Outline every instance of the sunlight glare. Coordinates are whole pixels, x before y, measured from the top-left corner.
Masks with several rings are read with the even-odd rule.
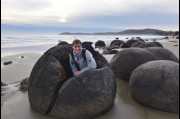
[[[64,23],[68,21],[65,19],[60,19],[60,22]]]

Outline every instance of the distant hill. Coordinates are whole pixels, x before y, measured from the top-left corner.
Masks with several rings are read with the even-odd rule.
[[[58,34],[61,35],[158,35],[163,36],[176,34],[178,33],[179,35],[179,31],[174,32],[170,31],[164,31],[156,29],[130,29],[128,30],[127,30],[119,32],[104,32],[100,33],[102,32],[92,33],[77,33],[65,32]]]
[[[141,29],[135,30],[137,29],[133,30],[135,29],[129,29],[131,30],[127,30],[120,32],[121,35],[125,35],[123,34],[128,35],[132,35],[130,34],[137,35],[162,35],[163,36],[167,34],[169,32],[155,29]]]

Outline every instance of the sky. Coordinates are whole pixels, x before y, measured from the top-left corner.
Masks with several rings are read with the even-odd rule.
[[[139,29],[150,28],[163,30],[170,31],[170,30],[174,31],[179,30],[179,0],[1,0],[1,33],[49,33],[72,32],[115,32],[121,31],[127,29]]]

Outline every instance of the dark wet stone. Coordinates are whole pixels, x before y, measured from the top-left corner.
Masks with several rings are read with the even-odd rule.
[[[154,43],[150,42],[142,42],[142,43],[137,46],[137,47],[141,48],[152,47],[156,47],[158,46]]]
[[[139,41],[134,43],[130,46],[133,47],[145,48],[148,47],[163,47],[163,45],[161,43],[157,42],[147,42]]]
[[[113,56],[113,57],[110,62],[110,66],[112,67],[113,71],[116,76],[117,77],[124,80],[129,81],[130,76],[133,70],[139,66],[140,65],[144,63],[149,61],[156,60],[156,57],[151,53],[143,49],[139,48],[127,48],[123,50],[122,50]]]
[[[104,47],[106,46],[105,42],[101,40],[98,40],[95,44],[95,48],[99,48]]]
[[[164,46],[159,42],[151,42],[157,45],[155,46],[162,47]]]
[[[61,41],[57,44],[60,45],[67,45],[69,43],[65,41]]]
[[[126,40],[125,44],[123,44],[122,48],[130,48],[133,43],[138,42],[137,40],[131,39],[127,41]]]
[[[102,54],[115,54],[120,51],[109,49],[108,48],[104,50]]]
[[[158,59],[163,60],[171,60],[169,61],[179,62],[179,60],[174,53],[173,53],[169,50],[165,48],[159,47],[148,47],[150,48],[146,48],[144,49],[150,52],[155,55]]]
[[[97,50],[96,52],[92,46],[93,43],[91,42],[82,42],[82,47],[88,50],[89,51],[90,51],[94,58],[95,57],[97,56]]]
[[[29,78],[30,77],[26,78],[22,80],[21,79],[19,90],[24,91],[28,91],[28,86]]]
[[[113,105],[116,93],[116,82],[115,77],[106,59],[97,51],[95,59],[99,68],[85,72],[78,78],[73,77],[69,62],[69,52],[72,50],[70,45],[62,45],[58,46],[52,48],[45,53],[36,63],[32,71],[30,76],[29,83],[28,94],[31,108],[38,112],[51,115],[59,118],[72,119],[76,119],[93,118],[102,114],[111,108]]]
[[[2,63],[5,65],[13,64],[12,63],[12,61],[8,61],[6,62]]]
[[[138,47],[141,43],[145,43],[142,41],[136,41],[138,42],[134,42],[131,46],[132,47]]]
[[[119,47],[120,48],[125,42],[121,40],[113,40],[110,44],[110,45],[112,48]]]
[[[139,103],[144,106],[158,110],[162,111],[171,112],[179,112],[179,64],[175,62],[164,60],[159,60],[155,61],[151,61],[141,65],[135,69],[132,73],[131,78],[130,76],[129,87],[130,93],[133,99],[134,99]]]
[[[108,66],[103,68],[86,72],[78,78],[74,78],[74,77],[68,80],[62,87],[59,92],[59,94],[54,106],[50,114],[58,117],[65,118],[88,119],[93,118],[96,116],[101,115],[112,107],[114,101],[116,89],[115,83],[115,79],[114,78],[112,82],[112,77],[113,73]]]
[[[1,86],[7,86],[7,84],[6,84],[2,82],[1,81]]]
[[[136,40],[139,41],[145,42],[145,40],[144,40],[140,37],[136,37]]]

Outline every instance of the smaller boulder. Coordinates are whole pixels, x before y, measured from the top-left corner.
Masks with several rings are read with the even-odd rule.
[[[6,62],[2,63],[5,65],[13,64],[12,63],[12,61],[8,61]]]
[[[98,40],[95,44],[95,48],[99,48],[104,47],[106,46],[105,42],[101,40]]]
[[[22,80],[21,79],[19,90],[24,91],[28,91],[28,86],[29,78],[30,77],[26,78]]]

